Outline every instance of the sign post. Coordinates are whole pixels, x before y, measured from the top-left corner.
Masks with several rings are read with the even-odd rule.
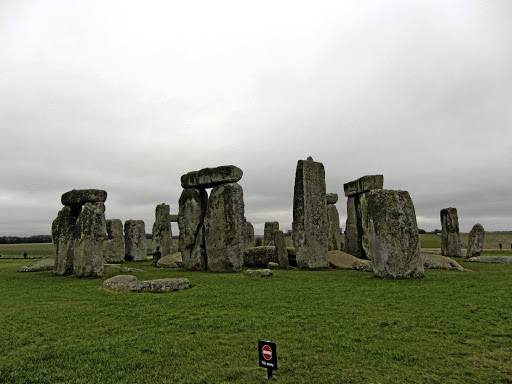
[[[272,378],[272,371],[277,369],[277,361],[276,344],[272,342],[268,341],[258,341],[259,365],[260,367],[267,368],[267,375],[264,379],[268,379]]]

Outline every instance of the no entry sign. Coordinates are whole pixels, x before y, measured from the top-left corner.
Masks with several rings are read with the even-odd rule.
[[[268,341],[258,341],[258,345],[259,365],[260,367],[267,368],[268,373],[267,378],[272,378],[272,370],[277,370],[277,361],[276,344],[272,342]]]

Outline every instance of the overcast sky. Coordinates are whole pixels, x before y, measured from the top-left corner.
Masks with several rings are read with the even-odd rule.
[[[143,219],[150,233],[157,203],[168,203],[177,214],[181,175],[201,168],[232,164],[242,168],[246,219],[254,224],[256,233],[263,234],[264,221],[279,221],[281,229],[291,229],[294,179],[297,161],[311,156],[325,165],[327,192],[340,194],[337,205],[343,229],[347,210],[342,184],[368,174],[384,174],[384,188],[410,191],[420,229],[440,228],[439,209],[457,207],[461,231],[468,232],[477,221],[487,230],[512,230],[512,4],[509,0],[451,1],[420,0],[288,1],[133,1],[1,0],[0,5],[0,236],[50,234],[51,223],[61,208],[60,195],[73,188],[95,188],[107,190],[106,218]]]

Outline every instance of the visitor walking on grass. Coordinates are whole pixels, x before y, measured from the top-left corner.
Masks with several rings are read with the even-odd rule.
[[[152,265],[156,267],[159,260],[160,260],[161,256],[161,252],[159,250],[159,246],[157,246],[156,250],[157,251],[153,253],[153,258]]]

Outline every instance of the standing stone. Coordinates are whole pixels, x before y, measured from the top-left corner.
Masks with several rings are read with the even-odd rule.
[[[244,224],[244,248],[254,247],[255,244],[254,229],[253,225],[249,222],[245,221]]]
[[[124,228],[125,236],[125,260],[134,261],[143,261],[147,260],[147,252],[146,239],[145,226],[144,221],[140,220],[126,220]]]
[[[484,241],[485,231],[482,225],[478,223],[479,224],[475,224],[469,234],[468,245],[466,256],[468,258],[478,256],[480,256],[483,249]]]
[[[329,268],[328,247],[328,231],[326,201],[325,170],[323,164],[315,161],[310,157],[306,160],[299,160],[297,164],[294,191],[292,232],[294,245],[297,253],[296,260],[299,268]]]
[[[290,267],[287,248],[285,242],[284,234],[282,230],[278,230],[274,232],[274,239],[278,264],[280,268],[285,269]]]
[[[208,269],[214,271],[237,271],[241,269],[243,262],[244,238],[244,210],[243,191],[241,186],[237,183],[229,183],[214,187],[208,200],[206,213],[204,221],[206,252],[208,259]]]
[[[110,219],[106,221],[106,227],[108,240],[106,240],[105,245],[104,254],[104,258],[107,263],[120,263],[124,261],[125,255],[125,239],[123,231],[123,225],[121,219]]]
[[[345,237],[345,248],[346,252],[359,258],[368,258],[362,246],[362,237],[363,235],[361,205],[360,200],[363,193],[373,190],[383,189],[383,175],[367,175],[348,183],[344,184],[344,192],[347,199],[347,215]]]
[[[200,270],[205,270],[207,267],[207,261],[205,249],[203,221],[206,211],[208,196],[204,189],[188,188],[183,190],[179,200],[179,212],[178,216],[179,236],[179,247],[181,251],[183,267],[187,269]]]
[[[380,189],[364,193],[361,197],[361,207],[364,233],[363,238],[363,246],[372,263],[375,278],[397,278],[424,277],[424,264],[421,256],[418,230],[414,206],[408,192],[403,191],[384,190]]]
[[[461,249],[459,233],[459,225],[458,220],[457,209],[451,207],[440,210],[442,231],[441,244],[441,255],[449,257],[457,257],[461,255]]]
[[[264,231],[264,241],[263,246],[268,246],[275,245],[275,239],[274,241],[275,232],[279,230],[279,223],[275,221],[273,222],[265,222]]]
[[[328,229],[328,250],[341,250],[341,242],[340,229],[339,214],[337,208],[335,204],[338,200],[338,195],[333,193],[326,194],[327,207]]]
[[[81,205],[75,205],[73,206],[65,206],[59,212],[57,217],[52,224],[52,239],[55,249],[55,256],[54,273],[57,275],[65,275],[73,273],[74,247],[74,232],[76,223],[81,211]]]
[[[160,251],[163,256],[171,254],[172,242],[172,234],[170,216],[170,206],[163,203],[156,206],[155,213],[155,221],[153,225],[152,232],[153,237],[152,240],[152,244],[153,252],[155,252],[158,246],[160,247]]]
[[[76,276],[81,277],[98,277],[103,276],[104,272],[103,265],[103,244],[106,235],[105,208],[103,202],[86,202],[76,222],[74,236],[74,252],[73,271]]]

